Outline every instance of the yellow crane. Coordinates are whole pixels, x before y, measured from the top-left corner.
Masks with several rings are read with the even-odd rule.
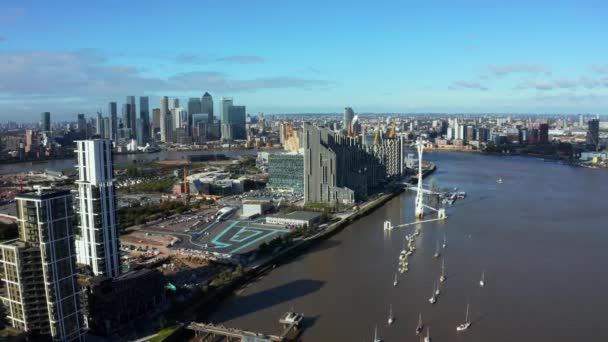
[[[393,139],[395,134],[396,126],[396,124],[394,120],[392,123],[392,126],[388,136],[389,139]]]

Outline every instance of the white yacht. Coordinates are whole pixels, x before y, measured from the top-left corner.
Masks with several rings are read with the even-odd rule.
[[[377,326],[375,327],[374,338],[374,342],[382,342],[382,339],[378,337],[377,330]]]
[[[430,331],[430,327],[427,326],[427,333],[424,339],[424,342],[431,342]]]
[[[419,318],[418,323],[416,329],[416,333],[417,335],[421,333],[423,328],[423,324],[422,317],[421,313],[419,313]]]
[[[436,302],[436,297],[435,293],[436,283],[434,283],[433,287],[432,291],[433,289],[432,295],[429,299],[429,303],[431,304],[435,304]]]
[[[456,330],[459,331],[464,331],[468,329],[470,327],[471,323],[469,319],[469,304],[467,304],[465,322],[457,326]]]
[[[438,284],[435,291],[435,296],[437,296],[437,298],[440,294],[441,293],[439,284]]]
[[[440,283],[446,282],[444,281],[446,280],[445,273],[445,259],[443,259],[442,262],[442,272],[440,278],[439,277]]]
[[[389,311],[389,316],[387,321],[388,325],[392,325],[394,321],[394,318],[392,310],[392,306],[391,304]]]
[[[434,254],[433,256],[434,258],[438,258],[440,255],[439,245],[438,240],[436,244],[436,249]]]
[[[397,274],[395,274],[394,279],[393,286],[397,286],[398,285],[398,281]]]
[[[444,250],[447,246],[447,238],[445,234],[444,235],[444,240],[442,246],[442,247]]]
[[[498,184],[502,184],[503,182],[502,178],[500,176],[497,181]]]
[[[481,280],[480,278],[479,285],[480,287],[484,287],[485,285],[485,271],[482,271]]]

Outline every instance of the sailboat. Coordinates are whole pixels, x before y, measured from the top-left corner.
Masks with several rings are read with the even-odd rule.
[[[398,285],[398,281],[397,274],[395,274],[394,279],[393,286],[397,286]]]
[[[434,304],[435,304],[436,300],[435,290],[436,286],[436,282],[435,284],[434,282],[432,295],[429,299],[429,303]]]
[[[424,342],[431,342],[430,333],[430,327],[427,327],[427,334],[425,338],[424,337]]]
[[[439,244],[437,240],[436,244],[436,248],[435,252],[433,256],[434,258],[438,258],[440,255]]]
[[[444,250],[447,246],[447,238],[445,233],[444,235],[444,240],[442,246],[442,247]]]
[[[446,282],[444,281],[446,280],[445,273],[445,259],[442,259],[442,272],[440,278],[439,277],[440,283]]]
[[[392,306],[391,304],[389,311],[389,316],[387,321],[388,325],[392,325],[392,324],[394,321],[394,317],[392,311]]]
[[[467,304],[465,322],[457,326],[456,330],[459,331],[464,331],[468,329],[470,327],[471,323],[469,320],[469,304]]]
[[[481,279],[480,279],[479,283],[480,287],[484,287],[485,285],[485,271],[482,271]]]
[[[382,342],[382,339],[379,338],[377,332],[377,326],[375,327],[374,338],[374,342]]]
[[[418,323],[416,329],[416,333],[417,335],[421,333],[423,328],[423,325],[422,316],[420,312]]]

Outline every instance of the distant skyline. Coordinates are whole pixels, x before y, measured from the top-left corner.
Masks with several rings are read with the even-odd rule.
[[[105,116],[109,101],[124,103],[127,96],[150,96],[150,109],[159,107],[159,96],[179,97],[183,101],[189,97],[200,97],[207,91],[213,96],[216,107],[221,96],[231,96],[250,113],[339,113],[348,105],[356,112],[411,113],[429,112],[470,113],[541,113],[545,114],[608,113],[608,46],[604,43],[608,25],[608,5],[603,1],[531,1],[453,0],[348,2],[344,1],[226,0],[186,1],[105,1],[101,2],[5,0],[0,3],[0,121],[32,122],[40,120],[40,112],[51,111],[53,121],[75,120],[77,112],[92,117],[100,108]]]

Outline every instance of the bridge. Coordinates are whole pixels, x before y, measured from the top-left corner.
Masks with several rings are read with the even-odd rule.
[[[284,342],[295,341],[300,334],[301,323],[303,319],[303,314],[290,311],[282,315],[279,321],[283,328],[283,332],[279,335],[272,335],[241,329],[231,328],[221,325],[216,325],[209,323],[203,323],[191,322],[186,328],[193,331],[197,340],[203,342],[229,341],[252,342]]]

